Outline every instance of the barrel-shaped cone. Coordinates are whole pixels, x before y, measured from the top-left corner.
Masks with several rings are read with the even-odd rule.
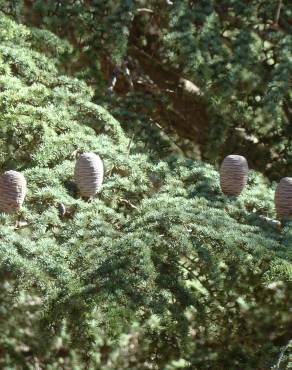
[[[24,201],[27,189],[27,185],[25,177],[20,173],[16,171],[11,170],[6,172],[0,176],[0,212],[10,213],[17,212],[21,207]]]
[[[275,196],[275,205],[277,213],[279,219],[283,219],[287,218],[292,217],[292,177],[286,177],[281,179],[276,189]]]
[[[103,165],[102,161],[99,156],[93,153],[85,153],[80,155],[76,162],[74,175],[76,183],[80,192],[81,196],[88,197],[94,197],[101,190],[103,179],[104,172]]]
[[[247,182],[248,176],[248,172],[249,170],[247,161],[244,156],[236,155],[228,155],[223,161],[220,170],[220,182],[221,188],[223,193],[229,196],[237,196],[241,193],[245,186]]]

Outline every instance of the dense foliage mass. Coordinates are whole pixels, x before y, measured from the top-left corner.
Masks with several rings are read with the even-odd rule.
[[[4,11],[33,26],[47,28],[70,41],[75,50],[64,66],[68,73],[73,73],[87,80],[94,88],[97,102],[108,106],[115,117],[119,119],[125,129],[139,134],[145,126],[158,124],[170,133],[175,128],[177,145],[190,157],[194,157],[193,147],[188,140],[197,144],[195,155],[218,165],[224,155],[234,152],[249,156],[249,164],[276,180],[292,171],[292,155],[291,106],[292,102],[291,87],[292,14],[290,0],[227,0],[179,1],[157,0],[127,0],[110,1],[98,0],[58,1],[10,1],[2,0],[0,6]],[[104,96],[110,84],[112,71],[119,78],[114,90],[116,94],[109,99]],[[114,68],[127,60],[131,75],[127,77],[123,67]],[[142,139],[148,142],[148,134]]]
[[[72,69],[75,62],[74,47],[48,31],[19,25],[1,13],[0,24],[0,110],[1,170],[14,169],[22,172],[28,181],[28,194],[22,212],[11,216],[0,214],[0,292],[1,300],[0,323],[0,367],[6,369],[190,369],[259,369],[274,368],[289,369],[289,346],[277,366],[280,354],[291,338],[292,321],[291,314],[292,301],[291,228],[288,221],[279,232],[259,216],[275,217],[273,198],[275,186],[258,173],[251,172],[247,188],[238,199],[225,197],[220,191],[218,172],[211,165],[185,158],[172,140],[152,125],[147,126],[147,111],[140,121],[137,111],[133,116],[133,122],[143,126],[127,125],[131,111],[125,120],[123,110],[138,93],[128,96],[117,111],[123,126],[103,107],[92,102],[95,91],[83,81],[69,75],[69,67],[64,67],[72,54]],[[96,152],[103,159],[106,171],[103,191],[92,203],[80,198],[73,180],[75,160],[80,152]],[[105,36],[120,42],[112,33]]]

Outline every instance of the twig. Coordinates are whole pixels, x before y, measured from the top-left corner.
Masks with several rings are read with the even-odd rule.
[[[118,73],[117,67],[115,67],[115,68],[112,75],[110,85],[107,90],[107,94],[110,95],[112,94],[117,81]]]
[[[279,26],[278,25],[278,24],[280,16],[281,9],[283,4],[283,0],[279,0],[278,5],[276,12],[274,21],[275,25]]]
[[[57,206],[59,213],[60,217],[64,217],[66,213],[66,208],[64,204],[60,202],[59,203],[58,201]]]
[[[130,71],[128,67],[128,62],[126,61],[124,61],[122,67],[123,65],[124,75],[126,78],[130,86],[131,90],[133,90],[134,86],[132,78]]]
[[[129,68],[128,67],[128,61],[126,57],[122,62],[116,65],[113,71],[111,78],[110,86],[107,89],[106,95],[112,95],[114,89],[118,79],[119,75],[123,73],[128,82],[130,86],[130,89],[133,90],[134,86]]]
[[[131,146],[135,135],[134,133],[130,139],[127,149],[127,154],[126,158],[128,159],[129,158]]]
[[[119,201],[128,205],[133,209],[137,210],[138,208],[129,201],[126,199],[122,198],[118,199],[121,200]]]
[[[281,352],[278,360],[276,365],[271,369],[276,370],[280,370],[280,366],[283,359],[284,355],[286,351],[289,347],[291,344],[292,346],[292,341],[291,339],[285,347],[284,346]]]
[[[155,12],[151,9],[145,8],[140,8],[136,10],[138,11],[137,12],[141,13],[142,12],[153,13]]]
[[[16,230],[21,229],[27,227],[31,225],[32,224],[26,221],[17,221],[15,224],[15,225],[14,229]]]
[[[107,174],[110,178],[112,174],[112,172],[115,168],[115,165],[111,165],[113,166],[107,171],[106,172],[106,176]]]
[[[276,229],[281,230],[281,228],[282,226],[280,221],[269,218],[262,215],[259,215],[259,219],[263,221],[264,222],[265,222]]]

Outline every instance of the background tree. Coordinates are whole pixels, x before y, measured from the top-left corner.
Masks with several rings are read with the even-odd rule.
[[[124,1],[83,0],[75,1],[2,1],[2,8],[7,14],[12,14],[23,22],[34,26],[48,28],[74,45],[74,51],[64,65],[67,73],[84,78],[95,90],[95,101],[107,107],[121,122],[124,128],[142,136],[143,130],[151,124],[153,138],[160,136],[156,125],[172,137],[174,142],[189,158],[200,158],[218,164],[227,153],[234,152],[248,156],[251,166],[277,180],[291,170],[291,62],[290,51],[292,46],[291,33],[291,11],[288,0],[262,1],[231,0],[221,1],[212,0],[196,1],[134,0]],[[114,74],[117,79],[115,94],[108,99],[104,98]],[[119,67],[125,60],[128,64],[130,77]],[[151,146],[148,134],[141,138]]]

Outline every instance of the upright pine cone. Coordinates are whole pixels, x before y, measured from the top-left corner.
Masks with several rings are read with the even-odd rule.
[[[292,216],[292,178],[290,177],[285,177],[280,180],[280,182],[277,187],[275,194],[275,203],[277,214],[279,218],[280,219],[289,218],[287,217]]]
[[[27,185],[25,177],[20,173],[16,171],[11,170],[5,172],[0,178],[0,212],[10,213],[17,212],[21,207],[24,201],[27,189]]]
[[[229,155],[224,159],[220,169],[220,182],[221,188],[223,193],[230,196],[237,196],[241,193],[247,182],[248,176],[248,172],[249,170],[247,160],[243,156],[237,155]]]
[[[79,189],[81,196],[88,197],[94,197],[101,189],[103,178],[104,171],[103,168],[103,164],[99,156],[93,153],[84,153],[78,158],[75,166],[75,170],[74,177],[75,175],[75,180]]]

